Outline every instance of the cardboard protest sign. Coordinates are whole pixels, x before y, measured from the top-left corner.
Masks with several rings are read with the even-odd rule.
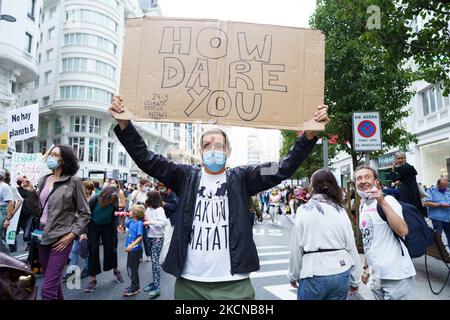
[[[17,177],[25,175],[33,184],[36,184],[41,176],[43,176],[46,172],[46,167],[41,153],[35,153],[31,154],[25,153],[18,153],[14,152],[12,155],[10,173],[11,171],[11,181],[15,182],[17,179]]]
[[[19,141],[34,137],[38,135],[39,109],[38,104],[34,104],[23,107],[11,110],[8,113],[8,117],[7,121],[8,125],[8,138],[10,142]]]
[[[297,28],[211,20],[202,20],[147,17],[127,20],[122,67],[120,92],[128,111],[118,116],[123,119],[132,119],[140,121],[189,122],[214,123],[228,125],[299,130],[314,129],[323,130],[324,126],[311,120],[318,105],[323,104],[324,88],[324,36],[320,31]]]

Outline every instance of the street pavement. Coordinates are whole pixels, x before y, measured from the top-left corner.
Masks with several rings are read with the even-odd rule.
[[[253,229],[254,238],[260,259],[261,269],[257,272],[251,273],[250,277],[256,293],[256,300],[296,300],[296,290],[290,286],[287,276],[290,237],[293,224],[293,216],[281,215],[278,224],[264,223],[255,225]],[[88,278],[78,281],[71,281],[63,284],[65,299],[70,300],[146,300],[150,299],[148,295],[142,292],[135,297],[123,297],[122,293],[130,281],[126,273],[126,254],[123,247],[124,242],[123,235],[119,237],[119,256],[118,263],[125,280],[125,283],[116,283],[112,271],[102,273],[97,277],[98,287],[93,293],[84,293],[83,289],[88,285]],[[425,257],[413,259],[417,275],[414,279],[414,286],[412,292],[412,300],[450,300],[450,281],[439,296],[432,294],[429,287],[425,270]],[[427,261],[432,286],[435,291],[441,288],[448,272],[445,263],[428,256]],[[161,270],[161,294],[156,300],[172,300],[175,278]],[[147,262],[144,254],[144,259],[140,265],[140,275],[141,289],[152,281],[151,262]],[[351,297],[352,300],[374,300],[368,286],[362,285],[357,295]],[[18,236],[18,246],[21,251],[11,254],[21,259],[26,259],[25,247],[20,240],[22,235]],[[38,287],[41,282],[41,277],[37,282]],[[361,253],[361,262],[365,258]],[[102,257],[102,246],[100,251]]]

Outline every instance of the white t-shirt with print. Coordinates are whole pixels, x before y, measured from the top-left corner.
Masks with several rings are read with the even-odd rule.
[[[194,281],[207,282],[213,282],[237,280],[248,278],[249,274],[237,274],[231,275],[231,269],[229,245],[229,209],[226,178],[226,174],[215,175],[211,175],[202,170],[202,174],[200,184],[197,193],[191,237],[187,252],[185,264],[181,277]]]
[[[377,201],[373,200],[372,202],[363,204],[360,219],[360,228],[363,238],[364,250],[368,263],[372,270],[372,275],[381,279],[399,280],[411,277],[416,274],[415,269],[406,247],[402,242],[395,238],[393,231],[387,222],[380,217],[377,211]],[[389,204],[396,214],[403,218],[402,208],[398,201],[391,196],[386,196],[384,200]],[[401,248],[403,248],[403,257]]]

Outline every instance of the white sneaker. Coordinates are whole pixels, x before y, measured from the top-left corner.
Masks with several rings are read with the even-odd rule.
[[[147,257],[146,261],[149,262],[153,261],[151,260],[153,259],[149,256],[150,257]]]

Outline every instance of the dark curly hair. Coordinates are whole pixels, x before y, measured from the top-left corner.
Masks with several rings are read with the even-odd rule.
[[[79,161],[72,147],[67,145],[56,145],[52,150],[55,148],[59,148],[61,156],[61,157],[63,161],[62,165],[61,163],[62,175],[67,175],[72,176],[76,174],[78,172],[79,168]]]
[[[145,202],[146,205],[151,208],[156,209],[160,207],[162,207],[162,200],[159,192],[154,190],[147,192],[147,198]]]
[[[311,184],[312,190],[311,194],[323,194],[334,203],[339,206],[343,207],[343,197],[341,188],[338,185],[335,177],[331,171],[327,169],[320,169],[315,172],[311,178],[312,182]]]

